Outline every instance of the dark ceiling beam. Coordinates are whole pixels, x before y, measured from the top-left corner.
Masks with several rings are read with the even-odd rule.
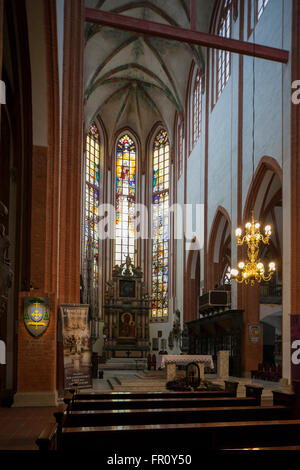
[[[85,21],[124,30],[127,30],[143,34],[160,37],[181,42],[190,43],[211,48],[225,50],[231,52],[283,63],[287,63],[289,59],[289,51],[232,39],[213,35],[196,31],[189,30],[174,26],[138,19],[115,13],[107,12],[101,10],[86,8],[85,10],[86,14]]]

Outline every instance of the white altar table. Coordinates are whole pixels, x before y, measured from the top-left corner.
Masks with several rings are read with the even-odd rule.
[[[193,362],[198,363],[200,368],[200,374],[201,378],[204,378],[204,367],[208,367],[212,369],[214,368],[213,360],[211,355],[158,355],[157,368],[166,368],[166,377],[167,381],[175,380],[176,376],[176,365],[187,365]]]

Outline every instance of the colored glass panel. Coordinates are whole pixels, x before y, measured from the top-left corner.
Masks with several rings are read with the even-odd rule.
[[[161,130],[155,138],[153,148],[153,199],[152,228],[152,300],[152,318],[166,318],[168,315],[168,279],[169,237],[169,140],[166,130]]]
[[[116,151],[116,223],[115,246],[115,264],[119,265],[125,262],[128,255],[134,260],[135,245],[134,238],[135,238],[134,227],[135,196],[136,192],[136,146],[132,139],[126,133],[118,140]]]
[[[85,178],[86,183],[85,188],[85,221],[84,244],[86,259],[92,259],[93,281],[95,287],[97,285],[99,276],[98,264],[99,252],[98,225],[98,211],[99,201],[100,179],[100,139],[98,129],[93,123],[89,128],[89,131],[86,138],[86,148],[85,167],[86,165]]]

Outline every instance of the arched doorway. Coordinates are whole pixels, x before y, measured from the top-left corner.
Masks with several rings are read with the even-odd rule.
[[[256,370],[259,363],[281,367],[282,361],[282,262],[282,171],[276,160],[271,157],[263,157],[258,166],[248,192],[244,209],[244,222],[246,223],[250,217],[251,212],[253,209],[255,220],[259,220],[261,227],[271,224],[272,232],[270,243],[261,247],[260,257],[266,267],[271,260],[276,262],[276,272],[271,280],[267,283],[262,282],[252,287],[240,287],[241,303],[244,310],[244,328],[246,336],[244,338],[244,367],[246,371]],[[247,333],[250,325],[259,325],[261,332],[259,341],[253,344]]]

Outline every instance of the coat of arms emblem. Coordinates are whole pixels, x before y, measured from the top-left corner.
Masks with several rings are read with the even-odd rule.
[[[38,298],[24,297],[24,322],[27,329],[33,336],[37,337],[42,335],[46,330],[49,324],[50,319],[49,314],[49,299],[42,299]]]

